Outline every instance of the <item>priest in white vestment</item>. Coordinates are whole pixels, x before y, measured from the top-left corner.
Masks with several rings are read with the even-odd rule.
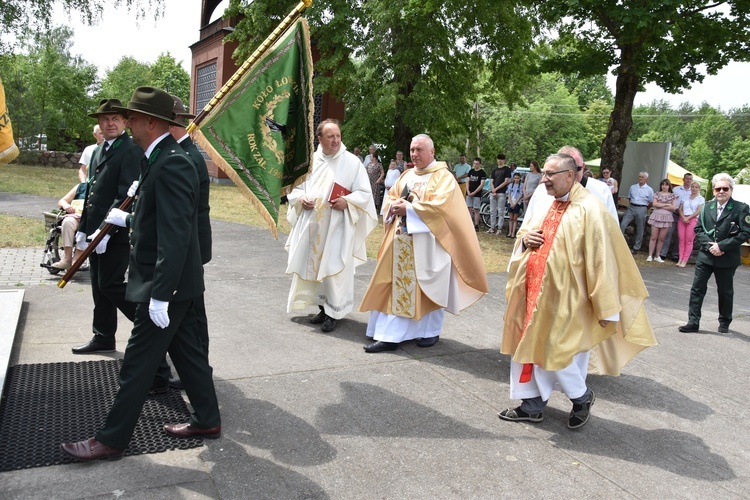
[[[366,352],[373,353],[396,350],[401,342],[418,339],[417,347],[431,347],[438,341],[442,329],[445,310],[457,314],[481,298],[488,288],[480,247],[459,186],[445,162],[435,162],[433,141],[423,134],[413,138],[410,151],[414,168],[406,171],[389,191],[384,203],[385,236],[378,255],[378,263],[360,307],[360,311],[371,311],[366,335],[377,341],[364,347]]]
[[[288,196],[288,220],[292,227],[285,246],[288,252],[288,265],[285,273],[293,275],[286,312],[301,310],[311,306],[319,306],[320,312],[309,321],[321,325],[321,331],[330,332],[336,328],[337,322],[353,310],[353,288],[355,268],[367,260],[365,241],[368,235],[377,226],[378,221],[367,172],[359,159],[347,151],[341,140],[340,128],[337,120],[325,120],[316,128],[319,146],[313,157],[313,168],[304,183],[297,186]]]
[[[648,294],[617,223],[599,199],[576,181],[576,162],[567,153],[549,156],[545,163],[541,180],[549,196],[538,197],[533,213],[528,214],[519,230],[509,267],[506,295],[507,302],[501,352],[512,356],[510,382],[511,398],[523,400],[520,406],[502,411],[499,415],[502,420],[542,422],[544,410],[553,390],[562,390],[574,404],[568,419],[568,427],[575,430],[588,422],[595,395],[586,384],[587,371],[615,376],[640,351],[657,343],[643,307]]]

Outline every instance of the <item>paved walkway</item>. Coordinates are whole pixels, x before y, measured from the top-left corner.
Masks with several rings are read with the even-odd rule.
[[[502,423],[495,414],[508,406],[508,358],[498,353],[504,311],[505,273],[489,275],[491,293],[459,316],[447,315],[444,333],[436,347],[420,350],[411,341],[392,353],[364,354],[366,314],[355,312],[329,335],[306,323],[309,316],[285,314],[289,280],[284,274],[286,258],[282,242],[274,240],[268,231],[214,220],[214,258],[206,268],[206,298],[211,336],[211,359],[223,416],[224,436],[200,448],[127,458],[120,461],[45,467],[0,474],[0,498],[345,498],[746,498],[750,487],[750,413],[746,402],[750,376],[750,270],[744,266],[736,274],[735,319],[729,334],[717,334],[716,290],[710,287],[704,309],[703,333],[679,334],[676,327],[684,322],[693,269],[651,265],[641,268],[651,296],[646,306],[660,345],[639,355],[618,378],[590,376],[597,398],[590,423],[578,432],[564,427],[570,404],[561,394],[554,394],[542,424]],[[1,289],[29,280],[10,364],[105,359],[71,355],[70,347],[89,339],[91,315],[90,285],[83,279],[57,289],[57,279],[34,267],[41,250],[17,250],[17,274],[10,273]],[[40,219],[50,199],[12,197],[0,193],[0,213],[24,212]],[[355,302],[360,300],[375,263],[367,263],[355,280]],[[130,324],[122,317],[116,356],[122,356]]]

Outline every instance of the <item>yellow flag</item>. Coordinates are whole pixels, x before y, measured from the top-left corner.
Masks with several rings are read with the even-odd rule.
[[[11,122],[7,110],[4,89],[1,78],[0,80],[0,165],[8,163],[15,159],[18,155],[19,151],[15,143],[13,138]]]

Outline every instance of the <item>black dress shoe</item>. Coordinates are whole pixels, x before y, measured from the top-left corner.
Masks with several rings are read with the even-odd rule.
[[[184,423],[180,424],[165,424],[163,427],[167,433],[173,436],[182,438],[197,437],[212,439],[218,439],[221,435],[221,427],[220,425],[210,428],[201,428],[193,426],[188,423]]]
[[[439,336],[434,336],[436,337],[422,338],[417,341],[417,345],[418,347],[422,347],[424,348],[433,346],[438,342],[439,338]]]
[[[681,332],[686,332],[684,333],[691,332],[698,332],[699,330],[699,325],[689,323],[680,327],[677,329]]]
[[[114,344],[105,343],[98,340],[96,336],[86,344],[72,348],[72,352],[75,354],[81,354],[104,353],[113,352],[116,350]]]
[[[160,395],[168,393],[170,389],[170,385],[168,384],[166,385],[152,385],[149,390],[148,394],[151,395]]]
[[[116,460],[122,458],[125,449],[112,448],[103,444],[98,442],[94,437],[90,439],[78,442],[70,443],[63,443],[60,445],[63,452],[72,457],[80,461],[89,461],[107,459]]]
[[[329,332],[334,331],[337,325],[337,320],[327,315],[324,321],[321,326],[321,330],[324,332]]]
[[[718,332],[721,333],[728,333],[729,331],[729,330],[728,326],[719,325],[721,326],[718,327]]]
[[[184,390],[184,385],[180,378],[173,378],[169,380],[169,387],[178,390]]]
[[[399,344],[390,342],[378,341],[374,343],[363,347],[366,353],[375,353],[388,351],[392,351],[397,349]]]
[[[321,324],[326,320],[327,316],[323,310],[321,310],[318,314],[308,321],[312,324]]]

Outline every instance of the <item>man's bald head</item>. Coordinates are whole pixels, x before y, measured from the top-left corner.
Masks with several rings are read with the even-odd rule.
[[[583,157],[579,149],[569,145],[567,145],[562,147],[558,150],[558,154],[563,154],[571,156],[575,162],[577,168],[576,179],[580,183],[587,168],[584,162]]]

